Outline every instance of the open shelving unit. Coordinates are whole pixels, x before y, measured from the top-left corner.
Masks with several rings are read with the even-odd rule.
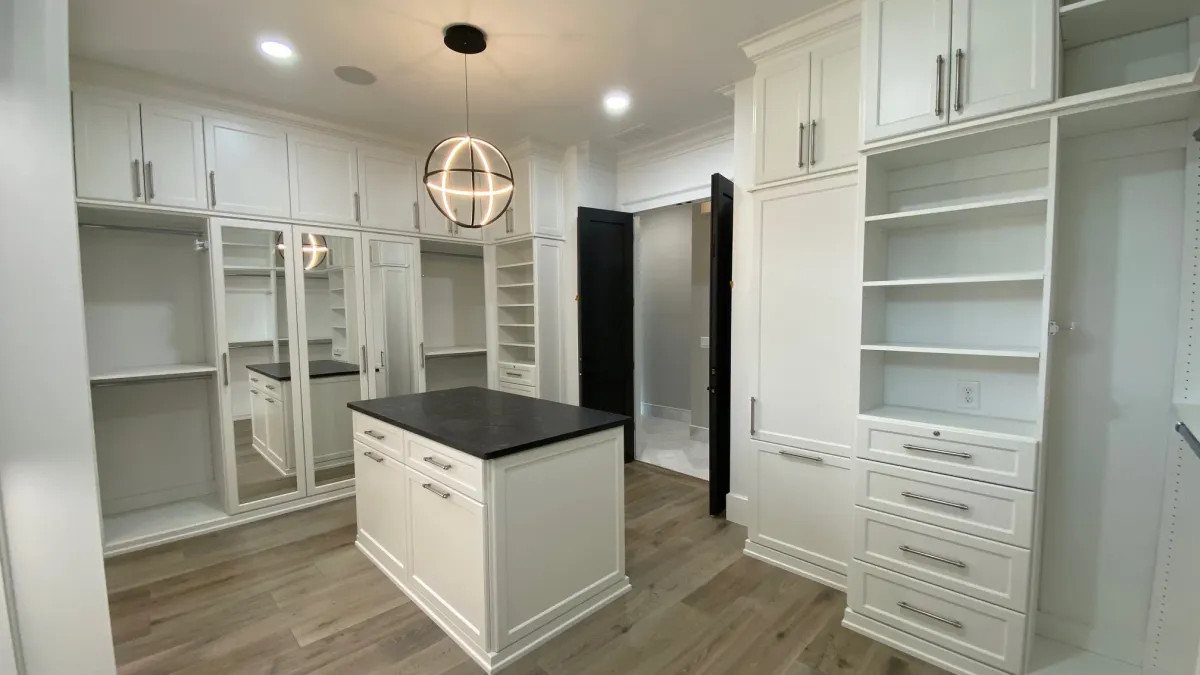
[[[497,297],[497,316],[496,329],[498,349],[498,364],[502,367],[507,364],[534,366],[537,359],[537,313],[535,305],[535,279],[534,242],[529,239],[496,245],[495,285]]]
[[[421,256],[423,331],[423,346],[425,389],[431,391],[464,386],[488,386],[488,372],[486,276],[483,248],[478,245],[425,241],[421,241]]]
[[[93,385],[113,384],[129,382],[146,381],[189,378],[210,375],[216,372],[217,368],[209,364],[178,364],[159,366],[140,366],[123,368],[106,372],[92,374],[89,379]]]

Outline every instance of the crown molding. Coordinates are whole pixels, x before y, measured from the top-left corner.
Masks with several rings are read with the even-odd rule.
[[[733,140],[734,136],[734,117],[730,115],[673,135],[632,148],[621,151],[616,158],[619,171],[671,158],[680,155],[696,151]]]
[[[564,154],[565,148],[552,143],[529,137],[519,141],[511,146],[508,153],[514,158],[540,157],[560,161]]]
[[[828,36],[858,25],[860,21],[860,0],[840,0],[832,4],[824,7],[748,40],[742,42],[738,45],[751,60],[757,63],[799,47],[822,39]]]
[[[715,93],[719,94],[728,98],[734,99],[737,82],[734,82],[727,85],[714,89]]]

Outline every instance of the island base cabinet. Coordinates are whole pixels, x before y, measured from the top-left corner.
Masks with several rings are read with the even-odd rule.
[[[408,512],[407,499],[408,486],[407,471],[403,464],[360,442],[354,442],[355,475],[357,489],[356,500],[359,543],[370,550],[378,562],[385,566],[390,573],[402,579],[408,579],[408,519],[404,516]]]

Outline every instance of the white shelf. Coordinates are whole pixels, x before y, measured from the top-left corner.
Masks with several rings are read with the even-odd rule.
[[[498,326],[508,328],[534,328],[535,324],[530,323],[526,324],[506,323],[500,323]]]
[[[486,346],[452,346],[450,347],[432,348],[426,351],[426,358],[432,358],[446,356],[451,356],[481,354],[486,354],[487,350]]]
[[[1062,5],[1060,9],[1061,31],[1064,47],[1068,49],[1185,21],[1191,16],[1200,14],[1200,2],[1193,0],[1082,0]]]
[[[868,226],[887,228],[904,228],[925,227],[961,223],[967,220],[992,220],[1045,215],[1047,210],[1047,197],[1043,194],[1033,195],[908,211],[869,216],[864,219]]]
[[[274,249],[277,247],[273,244],[225,241],[222,245],[229,247],[260,248],[258,249]]]
[[[510,303],[508,304],[498,304],[498,307],[505,308],[531,307],[535,307],[533,303],[518,303],[514,304]]]
[[[1030,662],[1029,675],[1142,675],[1142,668],[1096,654],[1077,647],[1064,644],[1038,635],[1035,639]]]
[[[92,384],[101,384],[188,378],[215,373],[217,370],[216,366],[205,364],[178,364],[128,368],[111,372],[91,375],[89,379]]]
[[[527,262],[511,263],[512,264],[497,265],[496,269],[510,269],[526,267],[532,267],[534,263],[531,261],[525,261]]]
[[[874,351],[917,353],[968,356],[974,356],[1037,359],[1040,355],[1040,350],[1035,348],[1017,347],[966,347],[962,348],[920,343],[877,343],[861,345],[863,350]]]
[[[533,287],[535,283],[529,282],[525,283],[499,284],[497,284],[497,288],[520,288]]]
[[[1039,441],[1036,424],[1028,421],[1016,420],[897,406],[884,406],[861,413],[859,418],[870,418],[879,420],[935,426],[945,430],[949,428],[1009,436],[1027,440]]]
[[[344,332],[347,330],[345,326],[336,325],[332,325],[331,328]]]
[[[347,311],[345,306],[332,306],[329,308],[333,311],[338,311],[343,312]]]
[[[281,273],[285,271],[285,267],[274,267],[262,265],[228,265],[223,268],[226,273],[235,272],[259,272],[268,273],[273,271]]]
[[[535,348],[535,344],[531,343],[519,343],[503,342],[499,345],[506,347],[529,348]]]
[[[168,534],[187,532],[232,518],[222,510],[216,495],[201,497],[104,517],[103,522],[104,545],[106,552],[137,544],[141,540],[161,537]]]
[[[960,276],[949,276],[876,281],[868,281],[863,283],[863,287],[885,287],[942,285],[1017,282],[1040,282],[1044,280],[1044,272],[1039,271],[1035,272],[992,274]]]

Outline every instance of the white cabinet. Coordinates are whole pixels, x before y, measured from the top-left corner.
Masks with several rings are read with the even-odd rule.
[[[858,134],[858,99],[859,39],[855,31],[823,41],[808,49],[772,58],[758,66],[754,81],[755,91],[757,182],[765,183],[853,165],[857,162]]]
[[[417,195],[419,187],[416,164],[413,158],[384,150],[360,146],[358,150],[358,168],[361,224],[367,227],[408,232],[420,230],[419,209]]]
[[[985,116],[1053,99],[1055,2],[1051,0],[865,0],[863,7],[863,30],[864,140],[871,141],[930,128],[953,121]]]
[[[213,210],[251,215],[291,217],[291,203],[289,193],[288,139],[283,129],[259,122],[248,123],[205,116],[205,150],[210,186],[210,205]]]
[[[141,106],[141,126],[145,179],[146,203],[183,208],[206,209],[208,204],[205,170],[203,119],[199,113],[180,108],[143,102]]]
[[[562,238],[566,235],[563,225],[563,178],[560,165],[555,159],[534,154],[514,157],[511,161],[514,183],[514,192],[509,212],[488,228],[494,241],[530,234],[546,237]]]
[[[427,190],[421,189],[424,217],[420,231],[424,234],[448,236],[473,241],[483,241],[483,228],[467,228],[459,226],[453,221],[442,214],[429,195]],[[503,222],[503,217],[498,223],[488,226],[488,229],[500,227]]]
[[[325,135],[289,133],[287,137],[292,219],[349,225],[358,224],[360,210],[359,179],[359,166],[356,145],[350,141]]]
[[[407,471],[402,463],[361,442],[355,442],[355,466],[357,522],[360,542],[370,547],[374,555],[382,558],[389,571],[403,578],[408,577],[408,486]]]

